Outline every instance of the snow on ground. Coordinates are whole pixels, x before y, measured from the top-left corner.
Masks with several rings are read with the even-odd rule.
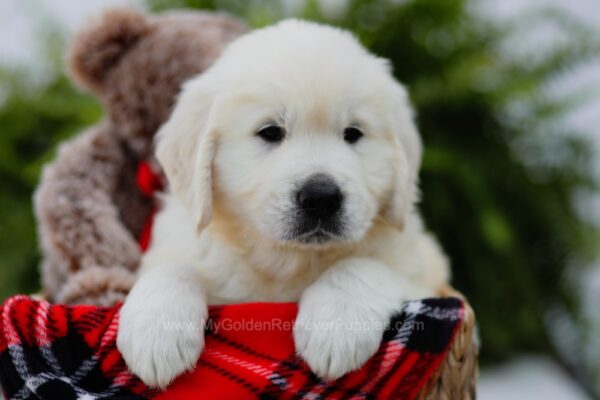
[[[478,400],[505,400],[509,399],[546,400],[592,400],[585,392],[552,361],[544,357],[524,356],[502,365],[482,371],[478,387]]]

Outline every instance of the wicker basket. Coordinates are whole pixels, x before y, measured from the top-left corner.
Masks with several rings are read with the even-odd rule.
[[[465,302],[463,322],[451,346],[447,357],[437,372],[432,377],[416,398],[419,400],[471,400],[476,398],[476,386],[478,375],[478,359],[479,345],[476,330],[475,314],[463,295],[451,288],[447,288],[440,295],[445,296],[459,297]]]

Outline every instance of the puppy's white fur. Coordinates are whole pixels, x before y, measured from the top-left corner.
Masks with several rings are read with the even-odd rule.
[[[391,76],[387,62],[368,54],[348,32],[311,23],[292,20],[248,34],[234,42],[210,70],[186,84],[172,116],[158,134],[157,155],[172,187],[155,221],[152,244],[143,261],[142,274],[122,308],[117,344],[131,370],[150,386],[165,387],[174,377],[194,367],[203,347],[203,327],[208,305],[254,301],[301,301],[294,332],[297,351],[317,374],[331,380],[361,366],[378,348],[386,322],[404,300],[435,294],[449,279],[446,260],[433,238],[426,234],[415,207],[421,146],[405,91]],[[334,178],[344,192],[344,233],[322,244],[309,244],[289,238],[293,193],[299,183],[315,173],[325,173]],[[274,122],[286,128],[286,138],[278,145],[267,144],[254,134],[263,126]],[[359,125],[365,136],[352,146],[343,140],[343,130],[350,125]]]

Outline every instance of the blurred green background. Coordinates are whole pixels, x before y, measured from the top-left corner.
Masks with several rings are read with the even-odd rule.
[[[535,11],[500,24],[473,12],[472,3],[466,0],[350,0],[346,8],[324,9],[314,0],[293,12],[297,16],[345,27],[356,33],[363,43],[375,53],[391,60],[397,77],[409,87],[426,149],[421,177],[423,197],[421,207],[429,228],[437,234],[452,261],[455,286],[467,296],[477,313],[482,341],[482,363],[491,363],[521,352],[543,352],[556,358],[591,391],[599,389],[600,365],[581,361],[589,335],[598,334],[580,311],[576,277],[595,258],[599,240],[598,228],[577,207],[578,194],[596,191],[599,183],[593,172],[593,148],[584,132],[574,131],[561,122],[569,111],[599,94],[590,90],[564,94],[559,99],[546,93],[549,84],[580,65],[600,56],[599,34],[572,17],[552,9]],[[64,37],[59,27],[47,25],[40,34],[46,44],[45,58],[51,72],[43,82],[32,83],[27,73],[5,66],[0,69],[0,299],[13,294],[38,290],[37,264],[39,260],[31,199],[43,163],[53,158],[57,144],[98,120],[103,112],[94,98],[78,93],[61,72]],[[290,14],[289,6],[276,1],[197,0],[177,1],[148,1],[148,7],[157,11],[176,7],[222,9],[243,17],[253,26],[263,26]],[[502,46],[539,24],[550,23],[562,33],[560,45],[536,55],[508,56]],[[569,349],[574,355],[566,356],[561,341],[548,327],[559,323],[568,324],[576,339]]]

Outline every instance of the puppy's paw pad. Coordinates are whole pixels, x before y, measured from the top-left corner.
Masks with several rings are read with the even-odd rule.
[[[136,375],[148,386],[154,388],[165,388],[178,376],[187,371],[193,370],[204,346],[204,339],[203,324],[201,319],[194,321],[167,317],[157,318],[155,313],[150,312],[136,316],[122,315],[117,340],[117,346],[130,370]]]
[[[365,363],[379,348],[385,327],[382,323],[358,310],[347,312],[332,310],[328,312],[328,307],[324,307],[319,311],[300,311],[294,327],[294,338],[297,353],[304,359],[313,372],[323,379],[332,380],[339,378],[349,372],[361,368]]]

